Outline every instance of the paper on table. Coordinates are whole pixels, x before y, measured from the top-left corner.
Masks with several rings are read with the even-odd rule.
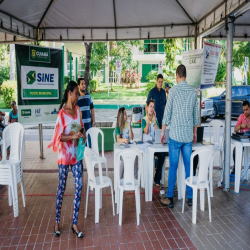
[[[138,149],[143,150],[145,152],[148,147],[152,145],[151,144],[146,142],[147,143],[139,144],[137,145]]]

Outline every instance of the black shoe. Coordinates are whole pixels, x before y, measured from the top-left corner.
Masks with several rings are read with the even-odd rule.
[[[83,238],[84,235],[83,234],[80,230],[80,232],[76,232],[73,226],[72,227],[73,234],[74,232],[76,234],[78,238]]]
[[[55,225],[54,227],[54,235],[55,237],[59,237],[60,235],[60,231],[58,230],[59,231],[55,231]]]
[[[170,208],[174,208],[173,197],[166,197],[164,198],[160,200],[162,201],[160,201],[162,205],[166,206]]]
[[[187,201],[188,206],[192,206],[193,205],[193,201],[192,203],[193,199],[192,198],[188,198],[188,203]]]

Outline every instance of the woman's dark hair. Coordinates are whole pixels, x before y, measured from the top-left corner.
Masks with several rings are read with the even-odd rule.
[[[12,101],[14,104],[15,105],[16,105],[16,101],[12,100]]]
[[[123,132],[123,127],[125,122],[124,119],[124,113],[125,109],[126,108],[122,107],[118,110],[117,121],[116,126],[119,127],[120,131],[121,136]]]
[[[76,87],[77,89],[77,83],[74,81],[69,81],[67,86],[64,92],[62,100],[60,105],[59,110],[61,110],[64,105],[67,101],[68,97],[68,93],[69,91],[73,92]]]
[[[150,103],[154,103],[155,105],[155,101],[152,99],[151,99],[147,102],[147,106],[151,105],[150,104]]]

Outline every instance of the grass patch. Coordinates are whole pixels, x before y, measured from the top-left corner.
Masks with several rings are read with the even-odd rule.
[[[125,101],[145,101],[147,97],[148,93],[146,90],[146,84],[141,84],[140,87],[140,89],[131,89],[120,85],[119,88],[119,99]],[[118,85],[113,85],[113,91],[111,91],[111,87],[110,85],[109,98],[108,95],[108,88],[107,84],[101,84],[98,88],[96,92],[91,93],[91,98],[94,100],[117,100],[118,98]]]

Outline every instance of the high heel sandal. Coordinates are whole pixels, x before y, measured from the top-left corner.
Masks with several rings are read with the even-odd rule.
[[[84,236],[82,232],[80,231],[81,232],[76,232],[73,226],[72,227],[73,234],[74,232],[76,234],[78,238],[83,238]]]
[[[59,237],[60,235],[60,231],[59,230],[55,231],[55,225],[54,228],[54,235],[55,237]]]

